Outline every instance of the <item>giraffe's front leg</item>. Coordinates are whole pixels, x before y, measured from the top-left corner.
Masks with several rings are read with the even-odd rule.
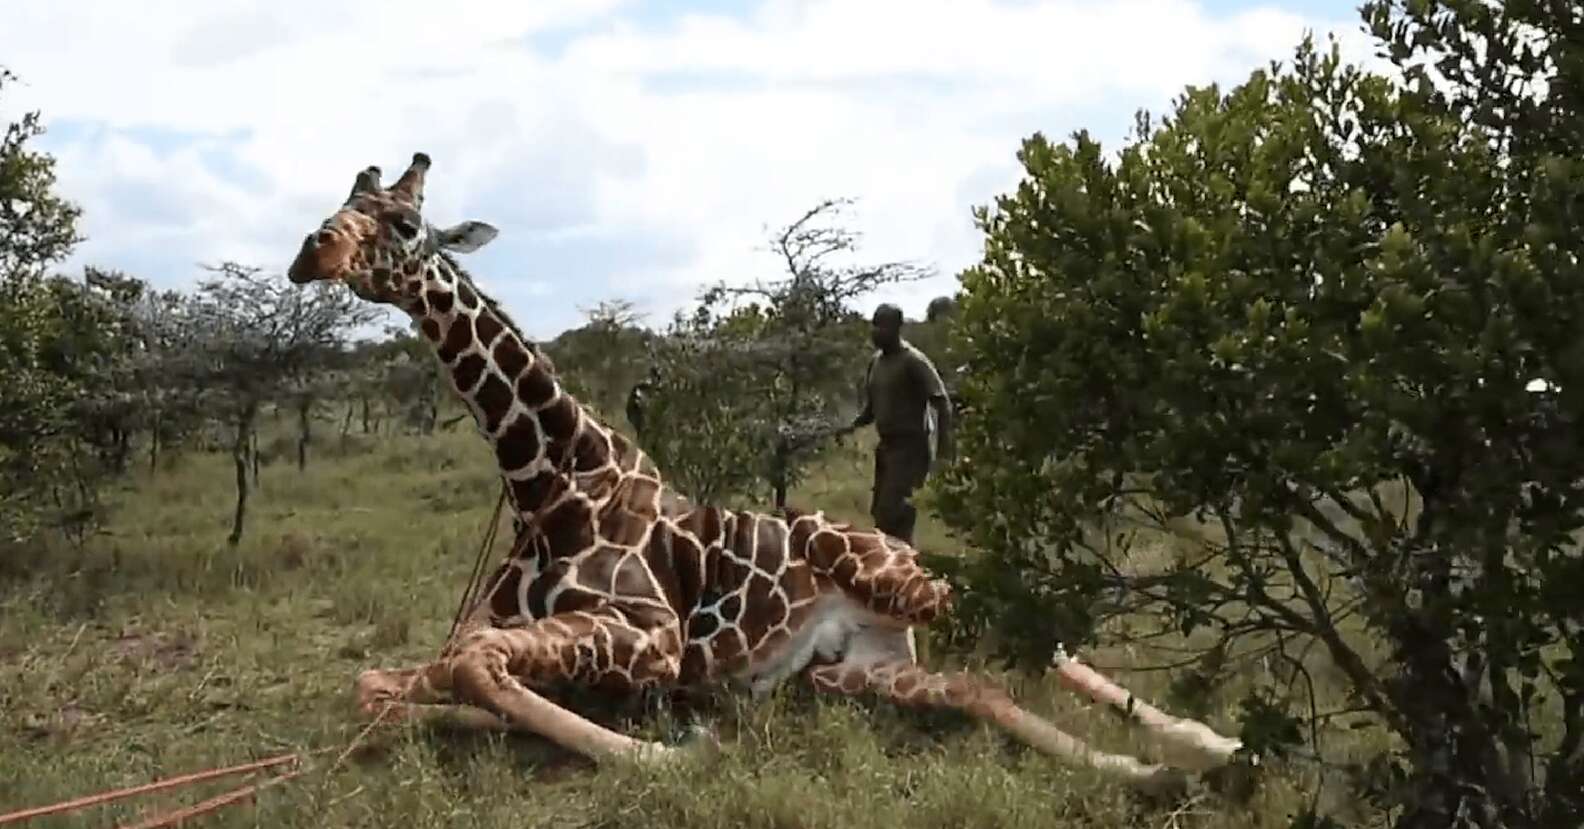
[[[680,636],[675,623],[647,630],[634,626],[617,613],[579,612],[556,615],[521,628],[490,628],[470,633],[447,659],[407,672],[367,672],[359,681],[359,699],[368,714],[378,714],[394,701],[410,714],[417,706],[456,703],[474,707],[472,714],[462,715],[472,725],[527,731],[545,737],[567,749],[597,760],[621,756],[647,760],[670,756],[675,749],[616,733],[544,698],[530,687],[567,682],[624,691],[673,682],[679,669]]]

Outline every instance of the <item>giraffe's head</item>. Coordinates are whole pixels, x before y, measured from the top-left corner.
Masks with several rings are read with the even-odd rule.
[[[345,203],[306,238],[286,274],[293,283],[302,284],[317,280],[336,280],[346,283],[356,295],[373,302],[402,306],[416,302],[422,290],[429,260],[443,250],[470,253],[492,240],[499,231],[484,222],[468,221],[443,229],[427,224],[421,214],[425,176],[431,162],[426,154],[417,152],[407,170],[388,188],[382,187],[379,168],[373,165],[358,173]]]

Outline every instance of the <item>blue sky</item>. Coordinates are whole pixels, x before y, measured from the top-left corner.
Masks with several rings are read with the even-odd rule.
[[[59,158],[60,189],[84,208],[86,241],[65,268],[92,264],[125,270],[164,286],[188,286],[203,274],[199,263],[232,259],[268,269],[283,269],[301,240],[342,199],[356,171],[373,162],[394,172],[418,149],[434,156],[426,212],[437,225],[480,218],[501,228],[498,240],[467,259],[476,277],[536,336],[547,337],[581,321],[581,309],[622,296],[661,324],[705,283],[776,276],[776,262],[764,250],[767,234],[826,196],[858,199],[846,221],[865,235],[861,259],[918,261],[938,269],[937,279],[881,295],[916,314],[980,254],[970,209],[1015,186],[1017,143],[1035,129],[1060,138],[1081,126],[1114,143],[1140,106],[1160,112],[1183,85],[1238,81],[1254,68],[1289,55],[1304,31],[1339,34],[1349,55],[1368,54],[1353,3],[1322,0],[762,0],[560,0],[460,2],[446,9],[407,0],[146,2],[7,0],[0,55],[23,82],[0,101],[0,117],[39,108],[50,131],[39,143]]]

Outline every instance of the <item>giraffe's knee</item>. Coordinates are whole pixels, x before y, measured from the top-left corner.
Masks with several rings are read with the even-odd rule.
[[[355,700],[359,711],[364,714],[369,714],[377,710],[383,703],[400,699],[404,689],[396,683],[388,672],[377,670],[365,670],[357,676],[354,685]]]
[[[634,678],[644,685],[668,685],[674,683],[680,675],[680,654],[667,652],[652,648],[647,650],[634,671]]]
[[[465,649],[447,661],[446,672],[451,692],[457,701],[485,709],[499,716],[506,715],[495,703],[501,690],[510,684],[506,654],[486,646]]]
[[[435,702],[440,695],[426,682],[425,672],[419,668],[399,671],[379,670],[366,670],[357,677],[354,688],[357,707],[360,714],[367,716],[381,715],[389,704],[404,702],[425,703]]]

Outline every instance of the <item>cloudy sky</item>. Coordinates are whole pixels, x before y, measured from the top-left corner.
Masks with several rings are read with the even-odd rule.
[[[776,262],[764,251],[767,234],[826,196],[856,198],[848,223],[864,235],[863,259],[915,260],[937,268],[938,278],[888,296],[916,315],[981,253],[970,210],[1016,184],[1018,141],[1037,129],[1057,138],[1083,126],[1110,144],[1125,134],[1137,107],[1160,112],[1186,83],[1236,82],[1271,59],[1286,58],[1306,30],[1338,34],[1350,55],[1368,53],[1351,0],[456,0],[452,2],[267,0],[5,0],[0,59],[22,79],[0,99],[0,119],[40,109],[50,131],[39,142],[59,159],[60,189],[84,207],[86,240],[70,263],[120,268],[164,286],[186,286],[202,275],[199,263],[228,259],[283,270],[305,234],[341,202],[356,171],[373,162],[394,175],[417,149],[433,155],[426,212],[436,225],[481,218],[501,228],[498,240],[467,259],[476,278],[503,301],[534,337],[554,336],[601,299],[625,297],[660,324],[705,282],[776,276]]]

